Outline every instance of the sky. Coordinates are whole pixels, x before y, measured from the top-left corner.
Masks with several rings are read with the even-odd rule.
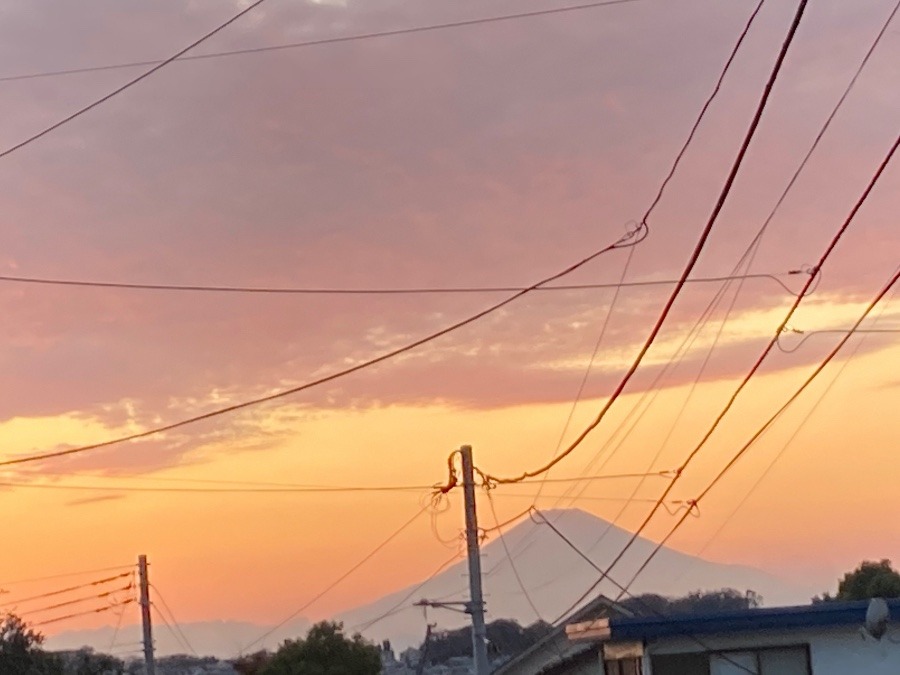
[[[127,91],[0,161],[0,275],[140,283],[355,288],[529,285],[619,238],[644,214],[756,3],[703,0],[639,0],[550,16],[172,64]],[[178,620],[239,619],[272,624],[306,602],[424,506],[429,486],[446,479],[446,456],[462,443],[473,444],[477,466],[494,475],[516,475],[541,465],[590,421],[635,356],[672,287],[662,286],[534,292],[478,322],[388,362],[281,400],[133,443],[2,471],[4,541],[0,582],[126,564],[144,552]],[[480,310],[503,297],[499,293],[384,296],[233,295],[42,286],[0,280],[0,446],[4,459],[102,441],[303,383],[378,355]],[[688,283],[643,365],[601,426],[553,472],[556,477],[672,469],[682,462],[775,330],[806,276],[789,273],[815,263],[895,138],[900,90],[891,85],[900,53],[900,24],[893,23],[766,234],[750,271],[778,277],[746,280],[717,339],[734,286],[677,364],[653,384],[722,284]],[[900,349],[895,332],[856,336],[816,383],[735,468],[670,542],[676,549],[832,588],[838,576],[865,558],[900,558],[896,497]],[[894,5],[886,0],[811,2],[736,182],[692,276],[727,276],[765,219]],[[836,331],[850,326],[898,265],[900,165],[889,166],[795,315],[781,350],[775,350],[671,496],[691,499],[837,342]],[[717,198],[791,20],[795,3],[766,2],[638,246],[605,254],[565,279],[578,284],[677,279]],[[70,3],[1,0],[0,77],[168,57],[247,4],[214,0]],[[195,50],[199,54],[397,29],[559,6],[552,2],[268,1]],[[454,495],[445,513],[419,518],[364,569],[304,611],[324,618],[421,579],[443,560],[463,517]],[[0,82],[0,146],[7,148],[139,74],[132,68]],[[404,493],[254,494],[134,492],[129,487],[212,486],[202,481],[422,486]],[[595,481],[576,499],[561,500],[566,484],[547,484],[538,506],[570,505],[612,519],[636,480]],[[536,484],[497,488],[501,521],[530,506]],[[900,308],[890,293],[863,328],[900,329]],[[57,623],[52,630],[108,624],[108,614]],[[628,434],[615,433],[631,409],[653,401]],[[618,523],[637,528],[648,505],[633,502]],[[607,315],[608,323],[575,411],[572,406]],[[656,498],[664,486],[654,477],[640,484],[637,497]],[[660,539],[674,521],[662,514],[646,533]],[[736,513],[734,509],[777,456],[773,468]],[[617,445],[600,470],[593,457]]]

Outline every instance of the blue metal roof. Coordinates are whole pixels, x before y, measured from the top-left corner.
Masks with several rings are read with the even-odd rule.
[[[802,606],[763,608],[718,613],[670,615],[664,618],[650,617],[614,618],[610,620],[611,640],[638,640],[664,637],[706,634],[719,634],[750,631],[797,629],[854,625],[863,626],[869,601],[854,602],[826,602]],[[900,600],[887,600],[892,621],[900,621]]]

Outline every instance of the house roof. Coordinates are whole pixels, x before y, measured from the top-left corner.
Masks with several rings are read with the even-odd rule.
[[[590,649],[589,645],[570,643],[566,635],[566,626],[572,623],[589,620],[612,615],[623,616],[633,616],[630,611],[603,595],[600,595],[568,616],[536,643],[499,667],[493,673],[497,675],[513,671],[516,667],[546,651],[550,652],[554,655],[540,670],[546,670],[561,662],[574,657],[581,653]],[[552,643],[562,637],[567,644],[565,651],[561,653],[552,647]]]
[[[611,618],[609,622],[610,638],[614,640],[637,640],[676,636],[730,633],[744,631],[776,630],[863,625],[870,601],[855,602],[826,602],[802,606],[763,608],[736,611],[699,614],[670,615],[666,617],[631,617]],[[887,601],[892,621],[900,621],[900,599]]]

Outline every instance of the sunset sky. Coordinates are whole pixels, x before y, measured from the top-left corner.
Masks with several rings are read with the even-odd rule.
[[[756,2],[642,0],[547,16],[239,56],[177,62],[73,122],[0,160],[0,275],[117,282],[335,288],[527,286],[619,238],[650,204]],[[344,486],[431,485],[446,479],[446,457],[460,443],[473,444],[477,466],[492,474],[515,475],[543,464],[554,453],[614,294],[611,289],[534,292],[497,313],[392,361],[288,398],[137,442],[0,471],[3,544],[0,589],[6,581],[126,564],[145,552],[178,620],[237,619],[273,624],[307,601],[423,507],[429,491],[316,494],[128,492],[129,487],[213,487],[212,481]],[[0,281],[0,447],[4,459],[107,440],[303,383],[412,341],[500,300],[503,293],[382,296],[233,295],[46,286]],[[791,581],[830,589],[839,575],[865,558],[900,558],[896,478],[900,469],[900,345],[895,332],[860,334],[689,519],[669,545],[716,560],[755,565]],[[47,2],[0,0],[0,151],[137,76],[139,68],[6,81],[9,76],[168,57],[248,4],[242,0]],[[895,4],[893,0],[811,1],[741,172],[693,277],[727,275],[760,227]],[[900,23],[893,23],[766,234],[751,271],[774,274],[795,293],[807,277],[786,272],[815,263],[898,134]],[[795,10],[795,2],[766,2],[627,268],[627,282],[677,278],[718,196]],[[679,415],[736,289],[735,285],[601,473],[630,473],[675,468],[685,459],[783,318],[793,296],[771,279],[747,279],[689,404]],[[196,50],[205,53],[451,22],[562,5],[554,0],[322,0],[269,0]],[[849,328],[900,263],[900,158],[883,175],[789,326],[806,332]],[[811,334],[795,352],[775,351],[671,496],[690,500],[823,358],[840,335]],[[445,514],[420,518],[369,565],[304,612],[322,618],[422,579],[449,555],[435,535],[455,537],[463,515],[455,494]],[[631,362],[672,288],[662,285],[622,289],[566,437],[570,439],[589,422]],[[580,476],[664,367],[721,284],[688,284],[643,365],[604,423],[551,475]],[[547,484],[538,506],[573,506],[611,520],[631,492],[634,480],[594,481],[577,501],[557,501],[567,485]],[[629,251],[609,252],[565,279],[566,283],[616,283]],[[855,349],[855,355],[779,461],[736,515],[731,512],[784,446]],[[537,484],[496,489],[501,520],[527,509]],[[900,330],[900,307],[890,293],[862,327]],[[619,525],[637,528],[649,505],[630,504]],[[58,624],[47,632],[110,623],[102,615]],[[646,535],[664,537],[674,520],[662,512]],[[666,483],[650,477],[637,496],[656,498]],[[789,334],[782,341],[789,350],[805,336]]]

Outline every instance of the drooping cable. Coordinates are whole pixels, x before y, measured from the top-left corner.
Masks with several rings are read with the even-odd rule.
[[[546,464],[536,469],[524,472],[518,476],[506,478],[488,475],[494,483],[513,483],[543,474],[571,454],[600,423],[635,374],[663,326],[690,274],[693,270],[712,232],[714,226],[730,192],[761,120],[775,82],[780,72],[806,7],[808,0],[800,0],[798,7],[786,38],[781,48],[752,120],[711,214],[679,279],[643,345],[633,362],[595,418],[563,452]]]
[[[745,505],[806,427],[847,369],[866,341],[868,336],[864,336],[853,348],[846,358],[842,362],[838,370],[818,396],[814,403],[804,415],[799,423],[791,434],[768,463],[763,471],[736,505],[719,526],[693,556],[699,559],[718,537],[727,525]],[[861,328],[853,332],[858,335],[870,332]],[[882,303],[882,313],[888,304]]]
[[[746,386],[756,374],[776,344],[778,337],[784,330],[805,296],[806,291],[812,284],[816,275],[812,275],[789,308],[784,318],[748,372],[743,378],[695,447],[690,452],[671,481],[663,492],[659,500],[660,504],[667,498],[685,470],[692,462],[711,437],[734,404]],[[829,242],[815,267],[820,270],[830,257],[862,206],[868,198],[900,144],[899,134],[888,152],[869,181],[865,189],[837,231]],[[613,560],[607,569],[613,569],[649,524],[659,507],[654,505],[621,552]]]
[[[821,126],[812,143],[803,157],[753,240],[741,260],[742,261],[749,255],[754,256],[763,236],[813,155],[837,114],[842,107],[896,15],[900,9],[900,1],[898,1],[883,23],[844,90]],[[742,279],[725,317],[725,322],[732,310],[743,285]],[[800,347],[799,343],[792,349],[783,348],[780,341],[781,333],[776,336],[776,346],[783,351],[793,351]],[[816,279],[821,277],[821,269],[815,269],[811,277]],[[740,260],[731,273],[737,275],[741,265]],[[626,503],[612,522],[615,523],[624,511]],[[744,271],[749,273],[752,262],[752,256]],[[712,353],[711,349],[708,354],[701,372]],[[604,533],[595,545],[599,545],[606,533]],[[724,324],[724,320],[719,329],[720,334]],[[662,453],[662,448],[657,452],[657,457]],[[672,426],[670,433],[674,430]],[[647,468],[652,468],[652,464]]]
[[[349,288],[319,287],[240,286],[120,282],[0,275],[0,282],[5,283],[76,288],[225,294],[338,296],[405,295],[441,295],[464,294],[509,293],[527,290],[525,286],[450,286]],[[556,292],[607,289],[640,288],[673,285],[677,283],[676,279],[649,280],[609,283],[556,284],[534,288],[535,292]],[[712,276],[689,279],[687,283],[696,284],[717,283],[733,279],[762,280],[772,281],[790,295],[794,292],[782,279],[797,273],[796,269],[785,272],[748,274],[739,276]]]
[[[649,233],[645,224],[636,229],[631,230],[611,244],[592,253],[562,270],[478,312],[418,339],[394,349],[319,378],[314,379],[298,386],[280,390],[274,393],[247,400],[157,427],[97,443],[0,461],[0,466],[16,465],[79,454],[153,436],[165,432],[290,396],[336,380],[392,359],[455,331],[499,310],[539,287],[546,285],[579,269],[593,260],[611,251],[636,245],[643,241]]]
[[[898,268],[886,284],[866,307],[863,313],[857,320],[852,330],[845,335],[787,400],[749,439],[729,460],[726,464],[707,485],[701,493],[693,500],[694,504],[699,504],[736,464],[756,442],[784,413],[802,394],[806,389],[835,357],[875,307],[900,279],[900,268]],[[665,537],[656,545],[650,555],[634,574],[626,586],[630,587],[638,576],[642,573],[659,552],[686,520],[687,513],[676,522]]]

